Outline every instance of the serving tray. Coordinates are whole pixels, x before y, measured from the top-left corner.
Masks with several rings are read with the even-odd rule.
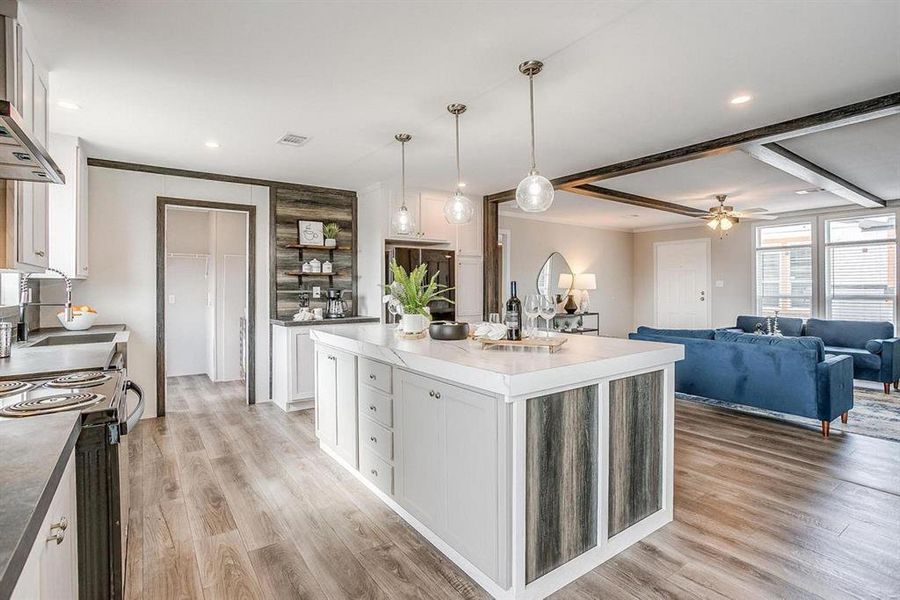
[[[542,337],[526,338],[522,340],[508,340],[506,339],[496,340],[476,338],[476,341],[481,343],[483,349],[491,347],[533,348],[543,348],[547,349],[552,353],[557,351],[567,341],[568,337],[561,335],[552,337]]]

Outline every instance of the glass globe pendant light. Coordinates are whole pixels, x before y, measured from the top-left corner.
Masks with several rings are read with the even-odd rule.
[[[528,77],[529,81],[531,140],[531,168],[528,175],[518,185],[516,191],[516,201],[519,208],[526,212],[542,212],[547,210],[552,204],[554,197],[554,190],[551,181],[540,175],[536,167],[535,154],[533,77],[541,72],[544,63],[536,60],[530,60],[519,65],[519,71]]]
[[[399,133],[395,135],[395,139],[401,143],[401,197],[402,201],[401,205],[392,217],[392,228],[395,233],[399,235],[411,235],[415,230],[415,222],[413,216],[408,209],[406,205],[405,180],[405,144],[411,140],[411,135],[404,133]]]
[[[456,156],[457,178],[457,189],[447,200],[444,205],[443,210],[446,221],[451,224],[460,225],[470,222],[474,213],[474,208],[472,202],[462,193],[461,189],[463,186],[461,179],[459,141],[459,115],[465,112],[467,108],[466,105],[455,103],[447,106],[447,109],[455,118]]]

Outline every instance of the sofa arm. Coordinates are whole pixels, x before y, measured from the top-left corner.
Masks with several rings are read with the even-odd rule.
[[[853,358],[846,355],[827,355],[825,359],[816,365],[817,387],[817,407],[819,420],[831,421],[853,407]]]
[[[881,353],[882,364],[881,369],[881,381],[885,383],[892,382],[900,380],[900,338],[894,338],[879,340],[882,346]]]

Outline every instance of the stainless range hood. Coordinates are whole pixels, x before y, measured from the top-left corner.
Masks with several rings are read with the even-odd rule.
[[[0,100],[0,179],[47,183],[65,184],[65,176],[50,156],[46,149],[35,139],[24,124],[21,116],[9,101]]]

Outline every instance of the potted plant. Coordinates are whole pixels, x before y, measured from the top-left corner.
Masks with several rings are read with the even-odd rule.
[[[428,304],[433,301],[440,300],[452,303],[454,302],[442,294],[454,289],[436,282],[440,272],[435,272],[426,284],[426,275],[427,265],[421,264],[408,273],[393,259],[390,264],[390,268],[394,281],[386,286],[386,293],[383,299],[392,313],[400,315],[400,330],[405,333],[416,334],[423,332],[428,328],[431,316]]]
[[[337,243],[337,236],[341,230],[340,226],[333,222],[323,226],[324,245],[327,247],[336,247]]]

